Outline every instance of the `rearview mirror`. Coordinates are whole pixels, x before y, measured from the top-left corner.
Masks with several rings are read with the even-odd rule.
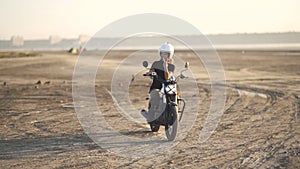
[[[189,69],[189,62],[186,62],[185,64],[185,68],[188,69]]]
[[[148,66],[148,62],[147,61],[143,61],[143,65],[146,69]]]

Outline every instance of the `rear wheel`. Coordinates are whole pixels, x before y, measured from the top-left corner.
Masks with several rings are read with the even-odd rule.
[[[168,113],[166,114],[168,114],[166,120],[165,130],[166,136],[169,141],[173,141],[176,137],[177,133],[178,123],[177,111],[176,106],[170,106],[170,109]]]

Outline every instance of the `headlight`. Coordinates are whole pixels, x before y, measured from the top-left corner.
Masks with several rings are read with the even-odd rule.
[[[177,94],[177,89],[176,84],[170,84],[166,86],[165,89],[167,94]]]

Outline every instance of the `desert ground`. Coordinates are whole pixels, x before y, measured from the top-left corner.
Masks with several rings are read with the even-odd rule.
[[[175,51],[177,56],[190,62],[190,68],[193,72],[199,89],[200,103],[197,117],[192,127],[187,133],[186,137],[172,148],[155,155],[141,158],[130,158],[108,150],[96,144],[86,133],[75,112],[72,95],[73,73],[78,56],[64,52],[37,52],[33,54],[1,53],[0,64],[0,168],[300,168],[300,51],[218,51],[224,70],[226,81],[226,100],[223,114],[217,127],[209,138],[203,143],[199,143],[199,134],[202,129],[210,107],[211,99],[211,86],[208,74],[200,61],[192,57],[193,53],[188,51]],[[122,116],[114,106],[110,91],[113,68],[118,65],[119,61],[132,53],[132,51],[114,51],[108,54],[114,56],[102,61],[104,68],[96,75],[95,86],[96,100],[100,109],[104,114],[106,121],[118,131],[129,137],[142,138],[156,137],[165,139],[163,127],[158,133],[152,133],[147,125],[136,124]],[[133,77],[129,89],[130,100],[137,109],[146,108],[148,103],[145,99],[151,81],[141,76],[142,72]]]

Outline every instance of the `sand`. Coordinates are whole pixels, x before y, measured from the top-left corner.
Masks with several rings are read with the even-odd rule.
[[[225,110],[217,127],[208,140],[203,143],[199,143],[199,133],[202,128],[209,109],[211,92],[210,83],[207,73],[200,62],[191,57],[192,53],[182,51],[175,54],[191,63],[191,68],[197,80],[201,102],[197,119],[185,138],[170,150],[157,155],[143,158],[135,158],[123,157],[99,146],[90,139],[80,124],[73,106],[72,91],[72,78],[77,56],[62,52],[40,52],[36,57],[3,58],[0,60],[0,168],[298,168],[300,163],[300,52],[278,51],[218,51],[220,57],[224,67],[227,87]],[[110,93],[110,76],[119,60],[129,55],[132,51],[116,51],[109,54],[117,57],[113,60],[104,60],[105,69],[98,73],[96,79],[96,92],[98,105],[103,112],[108,123],[116,127],[117,131],[129,136],[139,138],[147,138],[156,137],[165,139],[163,127],[158,134],[151,133],[147,125],[138,125],[122,117],[115,108]],[[150,81],[142,77],[140,73],[135,76],[130,86],[130,100],[137,109],[146,108],[148,103],[145,99]]]

